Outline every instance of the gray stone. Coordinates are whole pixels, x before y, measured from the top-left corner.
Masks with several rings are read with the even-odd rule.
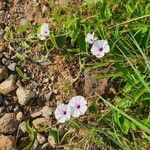
[[[0,107],[0,114],[4,112],[5,111],[5,107]]]
[[[0,118],[0,133],[8,134],[12,134],[13,133],[17,130],[18,122],[15,116],[15,113],[6,113],[5,115]]]
[[[10,75],[5,81],[0,84],[0,94],[6,95],[17,88],[16,83],[16,76],[14,75]]]
[[[18,84],[19,86],[17,90],[16,89],[16,93],[18,100],[18,101],[21,105],[25,105],[29,102],[28,101],[35,97],[35,93],[25,88],[20,84],[22,83]]]
[[[2,63],[6,66],[10,65],[11,63],[11,61],[6,59],[7,58],[2,58]]]
[[[16,63],[11,63],[7,68],[12,71],[15,71]]]
[[[3,54],[5,58],[10,59],[10,57],[9,53],[5,52],[3,52]]]
[[[50,118],[51,114],[52,116],[52,112],[50,108],[51,107],[45,106],[44,106],[41,111],[42,112],[42,116],[46,118]]]
[[[8,76],[8,72],[5,66],[0,65],[0,81],[7,78]]]

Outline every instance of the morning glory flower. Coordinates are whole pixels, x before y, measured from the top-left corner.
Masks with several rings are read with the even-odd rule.
[[[74,117],[79,117],[79,116],[84,114],[87,110],[87,102],[83,96],[76,96],[74,97],[70,100],[68,105],[70,106],[71,110],[71,116]]]
[[[97,38],[98,37],[94,37],[94,32],[93,34],[89,33],[88,33],[85,38],[85,41],[90,44],[93,44],[95,40],[96,42]]]
[[[110,50],[110,48],[107,41],[105,40],[98,40],[94,42],[91,49],[91,53],[97,57],[97,58],[101,58],[106,54],[104,53],[108,53]]]
[[[43,23],[41,27],[40,32],[38,35],[38,36],[40,40],[44,40],[48,37],[50,32],[49,29],[48,24],[47,23]]]
[[[71,116],[70,115],[70,111],[71,111],[69,106],[64,104],[59,104],[61,105],[58,105],[54,112],[55,117],[59,123],[63,123],[68,120],[69,120]]]

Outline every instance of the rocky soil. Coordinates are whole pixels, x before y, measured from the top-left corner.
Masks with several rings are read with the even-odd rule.
[[[35,141],[34,149],[49,149],[56,146],[46,130],[40,132],[39,125],[50,128],[55,127],[60,128],[62,127],[57,125],[53,115],[54,110],[59,103],[66,102],[73,96],[79,94],[85,96],[88,100],[90,105],[93,94],[95,91],[100,94],[104,94],[106,91],[109,84],[109,81],[105,79],[95,79],[97,72],[82,71],[81,78],[74,83],[72,82],[78,73],[79,67],[77,64],[79,62],[71,62],[66,58],[59,54],[48,54],[44,55],[40,50],[40,48],[35,46],[32,52],[32,47],[30,51],[25,50],[23,53],[25,57],[25,61],[21,62],[18,59],[18,53],[23,52],[18,43],[22,41],[19,38],[17,42],[15,38],[11,42],[6,39],[6,31],[9,26],[14,29],[22,24],[27,21],[36,24],[46,21],[46,13],[49,9],[45,4],[41,5],[35,0],[31,2],[30,0],[9,0],[11,1],[2,0],[0,3],[0,69],[0,150],[21,150],[28,145],[30,140],[25,125],[27,121],[29,121],[30,126],[38,130]],[[42,55],[47,57],[46,61],[39,63],[34,61],[34,57],[40,60]],[[27,77],[23,79],[17,72],[18,68],[20,68],[24,72]],[[57,1],[57,3],[62,3],[66,1]]]

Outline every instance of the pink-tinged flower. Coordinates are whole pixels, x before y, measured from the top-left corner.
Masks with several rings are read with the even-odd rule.
[[[97,57],[97,58],[101,58],[106,54],[104,53],[108,53],[110,50],[110,48],[107,41],[105,40],[98,40],[94,42],[91,49],[91,53]]]
[[[69,106],[64,104],[59,104],[61,105],[58,105],[54,112],[55,117],[59,123],[63,123],[68,120],[69,120],[71,116],[70,115],[70,111],[71,111]]]
[[[95,40],[96,42],[97,38],[98,37],[94,37],[94,32],[93,34],[89,33],[88,33],[85,38],[85,41],[90,44],[93,44]]]
[[[38,36],[40,40],[44,40],[48,37],[50,32],[49,29],[48,24],[47,23],[43,23],[41,27],[40,32],[38,35]]]
[[[76,96],[74,97],[70,100],[68,105],[70,106],[71,110],[71,116],[74,117],[79,117],[79,116],[84,114],[87,110],[87,102],[83,96]]]

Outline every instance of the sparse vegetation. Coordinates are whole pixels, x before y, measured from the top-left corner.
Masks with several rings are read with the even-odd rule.
[[[55,119],[53,113],[50,117],[52,125],[48,126],[40,126],[37,130],[32,124],[30,118],[26,117],[26,129],[30,138],[30,142],[23,150],[29,150],[34,149],[36,139],[36,135],[39,131],[49,138],[50,146],[56,149],[69,149],[76,150],[80,149],[85,150],[109,150],[113,149],[134,150],[150,150],[150,58],[150,2],[147,0],[93,0],[73,0],[69,2],[62,1],[57,3],[52,0],[38,0],[38,7],[33,8],[38,12],[44,6],[48,9],[44,14],[45,21],[49,26],[50,34],[43,40],[38,39],[38,34],[42,23],[37,22],[27,21],[20,25],[16,26],[10,26],[5,29],[5,38],[7,45],[7,52],[11,55],[16,55],[15,60],[18,64],[14,73],[18,75],[19,78],[25,85],[35,78],[37,82],[43,80],[38,78],[38,71],[36,77],[31,77],[32,71],[28,70],[31,62],[36,65],[42,66],[42,72],[46,78],[53,76],[50,83],[47,84],[55,91],[49,103],[50,108],[54,111],[57,106],[57,102],[67,103],[72,95],[80,95],[84,96],[88,103],[88,111],[82,116],[78,118],[72,118],[63,124],[58,124]],[[86,42],[85,38],[88,33],[94,33],[97,38],[107,40],[110,47],[110,52],[106,54],[103,58],[97,58],[90,53],[91,45]],[[84,85],[86,78],[87,72],[90,72],[93,76],[88,75],[90,79],[93,78],[93,88],[90,88],[90,93],[86,94]],[[107,80],[106,84],[101,84],[101,80]],[[35,99],[29,107],[34,106]],[[99,93],[96,89],[102,89]],[[39,102],[37,106],[41,107]],[[19,46],[20,50],[16,50]],[[33,86],[28,87],[32,89]],[[99,86],[105,86],[102,88]],[[27,71],[24,70],[26,67]]]

